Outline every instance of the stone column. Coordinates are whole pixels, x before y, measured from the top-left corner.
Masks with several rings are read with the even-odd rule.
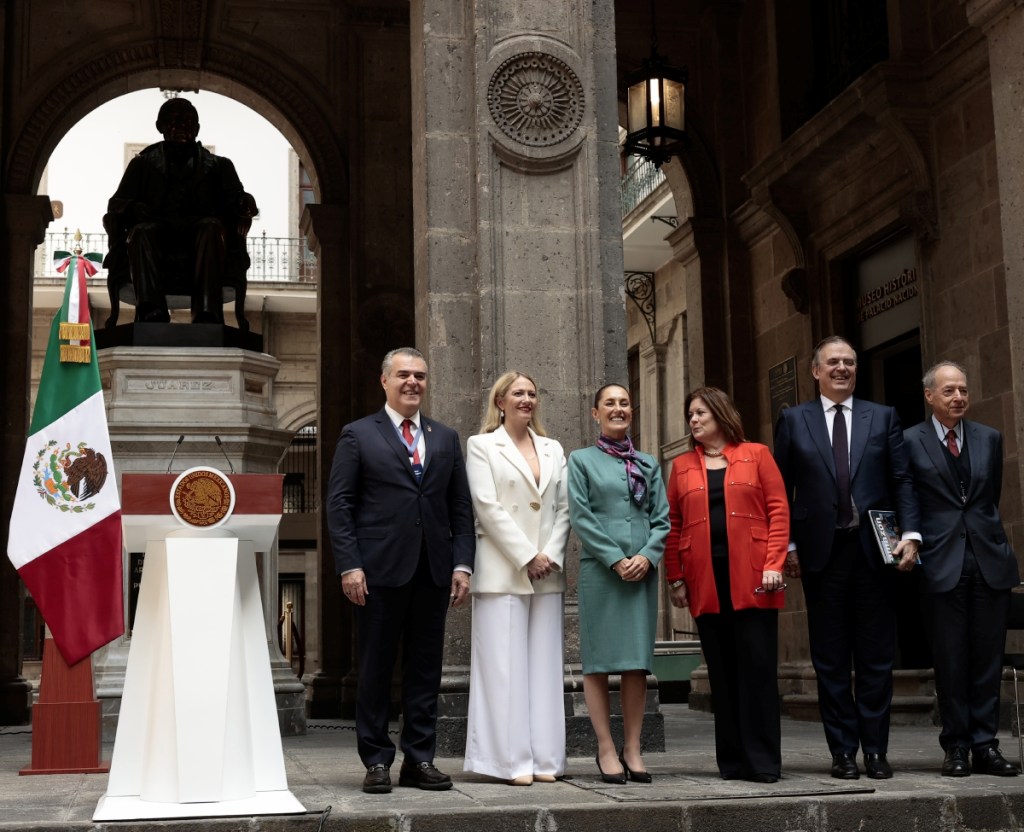
[[[724,297],[724,230],[722,221],[711,219],[700,219],[691,217],[679,225],[667,238],[673,250],[673,256],[684,268],[687,305],[687,365],[689,372],[688,389],[711,384],[728,390],[729,364],[727,330],[724,320],[726,312]]]
[[[3,398],[3,433],[0,443],[4,476],[0,485],[0,535],[6,540],[29,424],[30,375],[33,273],[33,254],[36,246],[43,241],[47,225],[53,219],[49,197],[5,194],[3,206],[3,225],[5,232],[1,297],[6,313],[0,336],[4,357],[0,394]],[[7,634],[0,642],[0,724],[24,724],[30,720],[31,686],[21,675],[21,633],[23,602],[22,583],[9,560],[5,557],[0,560],[0,631]]]
[[[317,481],[321,490],[321,507],[328,480],[336,442],[343,425],[352,420],[353,385],[351,364],[353,320],[351,304],[348,206],[344,204],[308,205],[301,218],[301,231],[317,259],[319,281],[317,327],[319,350],[317,368],[318,410],[318,438]],[[342,678],[353,666],[353,623],[350,605],[344,602],[326,530],[326,513],[321,510],[318,515],[318,550],[320,554],[318,581],[321,648],[319,669],[307,676],[307,713],[312,718],[337,718],[343,711]],[[339,628],[338,616],[344,618]]]
[[[500,373],[512,366],[534,375],[541,389],[549,431],[570,451],[594,440],[590,415],[592,392],[606,379],[625,379],[626,352],[618,156],[613,1],[580,4],[566,0],[530,0],[511,6],[503,0],[415,0],[412,5],[413,167],[417,346],[427,354],[431,377],[430,412],[467,436],[477,429],[487,388]],[[470,627],[468,611],[450,615],[438,753],[462,754]],[[567,661],[578,662],[574,595],[567,598]],[[652,715],[649,747],[664,747],[659,715]],[[569,697],[573,711],[582,703],[582,693]],[[579,690],[578,674],[566,689]]]
[[[1024,518],[1021,514],[1020,497],[1024,480],[1024,421],[1024,268],[1024,236],[1020,233],[1024,224],[1024,148],[1020,104],[1024,88],[1024,8],[1020,0],[965,0],[969,23],[984,30],[989,48],[989,75],[992,97],[1003,255],[1006,316],[1008,322],[1009,360],[1012,383],[1012,423],[1015,429],[1015,441],[1007,437],[1008,452],[1003,494],[1004,517],[1019,557],[1024,539]],[[994,333],[1000,340],[996,343],[1002,348],[1002,336]]]
[[[666,420],[670,418],[678,418],[678,414],[668,412],[666,405],[666,367],[668,347],[663,343],[652,343],[640,350],[641,394],[641,415],[642,419],[641,432],[645,449],[657,458],[661,458],[661,448],[667,439]]]

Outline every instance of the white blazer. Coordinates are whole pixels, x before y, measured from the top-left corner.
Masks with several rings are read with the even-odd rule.
[[[541,483],[536,482],[529,465],[502,425],[495,432],[470,436],[467,447],[467,471],[476,521],[477,541],[474,571],[471,580],[471,592],[519,595],[564,592],[566,585],[564,573],[565,549],[569,531],[566,458],[559,442],[530,432],[537,450]],[[527,563],[542,551],[560,568],[541,581],[532,582],[527,573]]]

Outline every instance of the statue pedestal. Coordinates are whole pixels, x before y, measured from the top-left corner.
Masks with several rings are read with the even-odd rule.
[[[238,473],[277,473],[279,461],[291,442],[291,433],[277,429],[272,396],[274,381],[280,365],[274,357],[240,348],[139,347],[123,346],[99,350],[98,358],[104,389],[111,442],[118,473],[164,473],[174,454],[173,472],[204,464],[227,470],[226,455]],[[278,555],[276,541],[267,552],[257,553],[257,568],[279,722],[283,736],[306,733],[304,687],[277,647]],[[114,740],[125,676],[132,621],[125,635],[94,654],[96,689],[102,705],[104,742]],[[138,591],[139,574],[132,575],[133,552],[125,551],[125,610],[132,610]],[[212,325],[176,325],[160,325],[183,331]],[[202,688],[207,681],[196,678],[195,684]]]
[[[95,332],[97,349],[120,347],[219,348],[241,348],[259,353],[263,352],[263,337],[259,334],[221,324],[140,323],[123,324],[112,328],[98,328]]]

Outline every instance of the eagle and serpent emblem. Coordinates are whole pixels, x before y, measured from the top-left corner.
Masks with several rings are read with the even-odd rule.
[[[183,473],[175,483],[172,493],[173,506],[181,521],[189,525],[199,527],[208,527],[220,523],[230,512],[232,508],[233,496],[228,483],[220,473],[213,469],[205,468],[196,468]]]
[[[95,502],[87,502],[101,491],[107,478],[108,468],[104,455],[89,447],[86,442],[79,442],[75,447],[69,442],[63,445],[56,440],[50,440],[39,452],[33,467],[33,483],[38,494],[52,506],[64,512],[82,513],[95,508]]]

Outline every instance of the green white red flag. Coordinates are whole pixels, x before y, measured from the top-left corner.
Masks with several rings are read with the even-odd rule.
[[[62,263],[61,271],[74,263],[68,274],[62,307],[53,320],[10,523],[8,554],[45,620],[65,661],[71,666],[124,632],[121,519],[107,421],[89,313],[86,279],[96,268],[78,251]]]

